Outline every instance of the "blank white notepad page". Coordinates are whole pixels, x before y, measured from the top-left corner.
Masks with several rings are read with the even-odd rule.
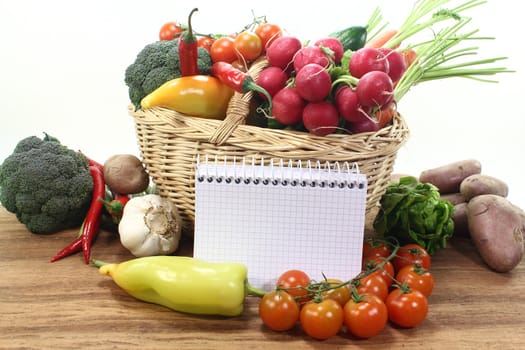
[[[249,282],[255,286],[267,289],[272,288],[280,274],[290,269],[304,270],[314,280],[323,280],[323,275],[328,278],[351,279],[361,271],[361,262],[366,200],[366,176],[351,169],[318,169],[310,167],[300,168],[295,166],[229,165],[214,163],[199,163],[196,168],[194,257],[211,261],[241,262],[247,265]]]

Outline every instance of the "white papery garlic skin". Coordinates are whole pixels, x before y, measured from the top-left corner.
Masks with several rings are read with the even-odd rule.
[[[176,206],[168,199],[155,194],[149,194],[132,198],[126,204],[118,228],[121,244],[135,256],[139,257],[159,255],[169,255],[175,252],[178,248],[181,236],[181,220]]]

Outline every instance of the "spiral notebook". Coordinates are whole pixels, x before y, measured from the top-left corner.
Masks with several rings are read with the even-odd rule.
[[[237,160],[199,159],[196,164],[195,181],[195,210],[194,257],[211,261],[243,262],[248,267],[248,279],[252,285],[268,290],[272,288],[280,274],[289,269],[299,269],[305,271],[313,279],[319,281],[326,277],[346,280],[355,277],[361,270],[366,201],[367,179],[354,164],[344,163],[312,163],[254,160],[243,159]]]

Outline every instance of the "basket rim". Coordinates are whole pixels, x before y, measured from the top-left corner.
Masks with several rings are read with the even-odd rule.
[[[260,144],[257,140],[261,139],[276,140],[282,142],[280,146],[272,147],[276,152],[284,152],[294,147],[299,147],[308,150],[311,155],[315,154],[320,145],[333,144],[333,147],[345,148],[360,145],[367,150],[366,159],[395,152],[406,143],[410,133],[409,129],[403,116],[396,112],[391,124],[376,131],[363,132],[354,134],[331,134],[324,136],[315,135],[308,132],[283,129],[274,129],[245,124],[237,125],[223,144],[216,144],[217,147],[240,147],[244,149],[257,150]],[[129,112],[137,124],[146,125],[157,131],[168,133],[172,136],[202,143],[215,144],[209,139],[225,120],[209,119],[185,115],[170,109],[161,107],[135,110],[131,105]],[[378,143],[382,146],[370,151],[370,147]],[[253,139],[241,136],[246,134],[253,135]]]

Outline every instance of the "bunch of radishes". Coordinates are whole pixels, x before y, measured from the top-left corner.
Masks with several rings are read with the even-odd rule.
[[[327,37],[308,45],[303,45],[298,38],[291,36],[282,36],[274,41],[265,51],[269,66],[263,70],[257,80],[257,84],[266,89],[272,97],[273,107],[271,113],[276,122],[284,126],[304,128],[314,135],[323,136],[336,132],[343,133],[355,133],[378,130],[391,122],[395,106],[394,86],[406,70],[406,64],[402,55],[394,49],[365,47],[353,52],[344,52],[342,43],[336,38]]]

